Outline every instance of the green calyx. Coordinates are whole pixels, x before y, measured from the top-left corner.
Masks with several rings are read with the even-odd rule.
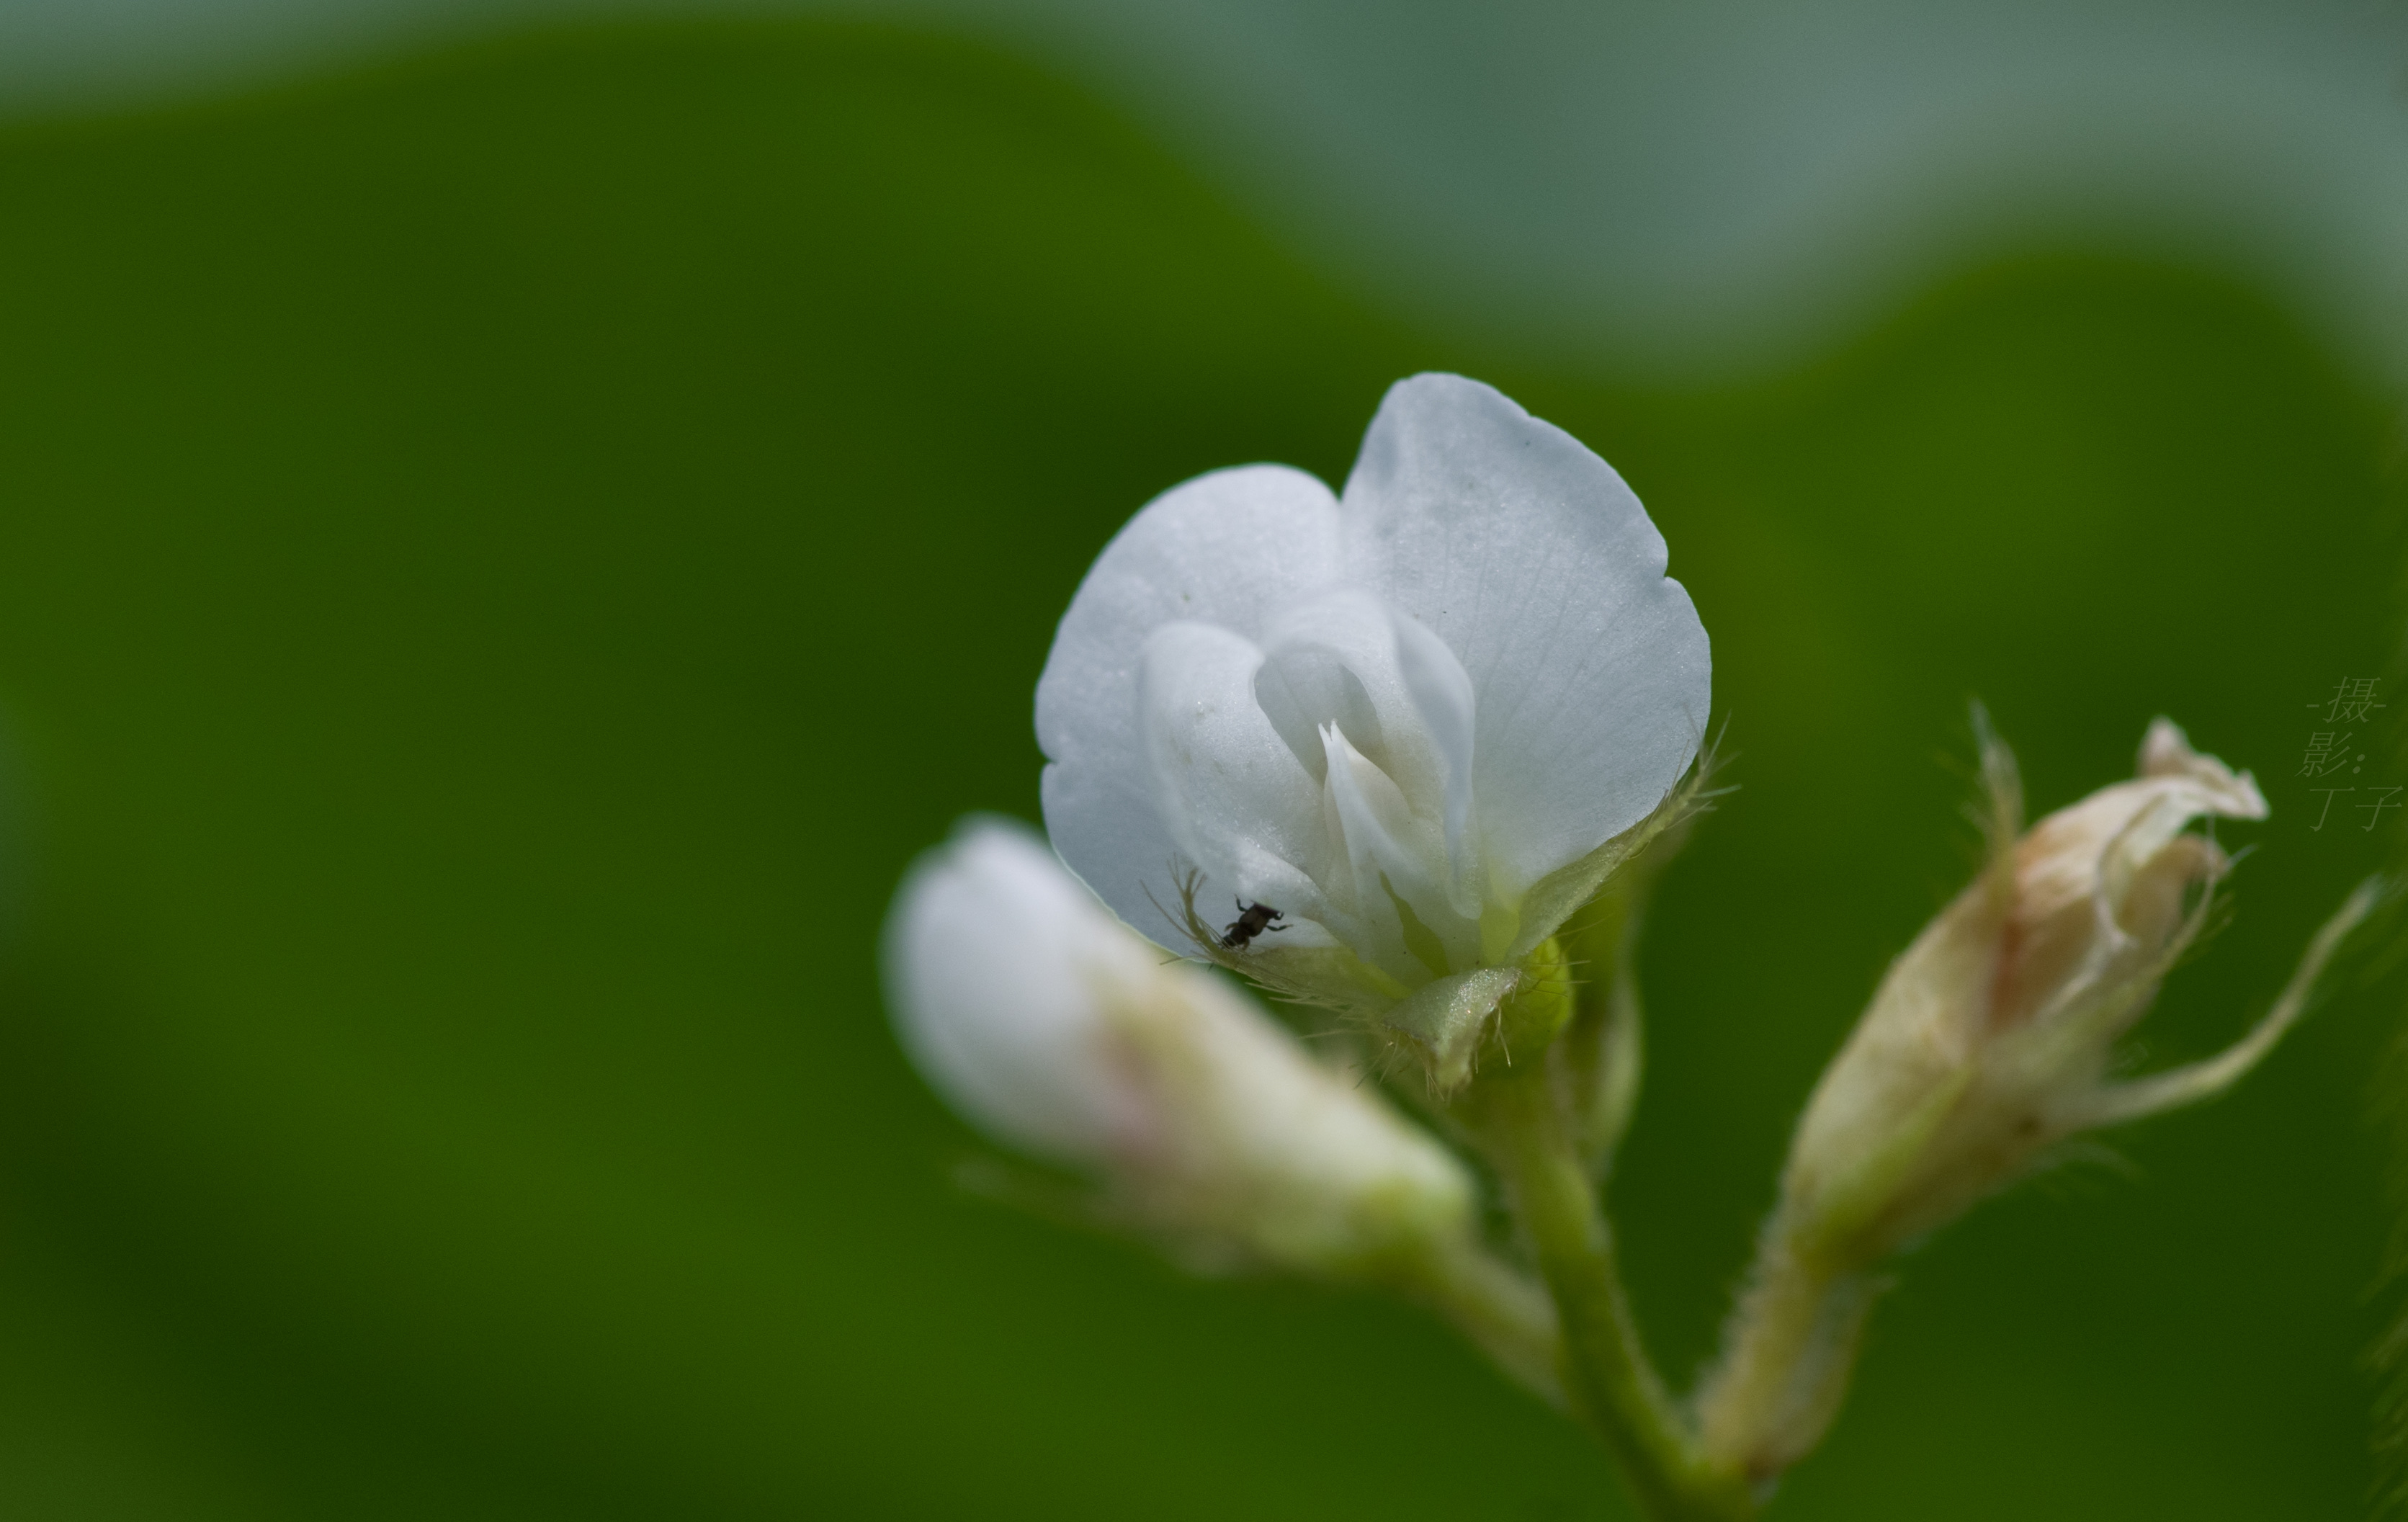
[[[1551,938],[1519,966],[1482,969],[1432,981],[1387,1012],[1378,1022],[1378,1030],[1424,1066],[1433,1089],[1442,1098],[1457,1093],[1492,1061],[1510,1068],[1518,1060],[1539,1060],[1573,1016],[1572,986],[1562,948]]]

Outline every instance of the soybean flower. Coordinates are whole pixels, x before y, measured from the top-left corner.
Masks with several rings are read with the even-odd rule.
[[[1309,999],[1379,1015],[1462,1077],[1465,1037],[1521,979],[1520,969],[1640,844],[1698,753],[1709,709],[1709,640],[1684,588],[1666,576],[1665,542],[1623,479],[1587,448],[1482,383],[1435,373],[1399,381],[1382,403],[1341,495],[1297,469],[1264,465],[1214,471],[1149,503],[1106,547],[1063,619],[1037,693],[1046,824],[1062,858],[1125,921],[1166,947],[1233,962],[1272,987]],[[1285,917],[1239,955],[1221,944],[1212,920],[1255,903]]]
[[[1341,493],[1286,467],[1251,466],[1197,477],[1147,504],[1102,552],[1063,619],[1036,695],[1044,809],[1056,856],[1019,826],[975,823],[912,869],[888,925],[888,989],[903,1041],[931,1083],[994,1139],[1082,1174],[1094,1216],[1137,1228],[1189,1262],[1272,1268],[1402,1292],[1445,1313],[1506,1371],[1589,1425],[1610,1447],[1641,1513],[1663,1522],[1749,1522],[1832,1421],[1891,1256],[2034,1168],[2069,1137],[2216,1094],[2243,1076],[2300,1016],[2331,957],[2385,891],[2364,883],[2324,926],[2261,1024],[2219,1056],[2141,1078],[2115,1076],[2115,1051],[2199,931],[2229,858],[2198,820],[2264,818],[2258,787],[2159,719],[2143,742],[2139,772],[2025,828],[2014,758],[1983,726],[1992,846],[1985,869],[1901,954],[1809,1100],[1720,1353],[1684,1399],[1647,1357],[1602,1197],[1645,1067],[1635,950],[1650,891],[1700,799],[1712,659],[1705,632],[1647,512],[1604,460],[1484,384],[1424,374],[1389,390]],[[1321,1055],[1198,958],[1345,1017]],[[1401,1058],[1420,1064],[1424,1129],[1380,1091]]]

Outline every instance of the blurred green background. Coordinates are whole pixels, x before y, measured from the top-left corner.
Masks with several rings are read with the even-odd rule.
[[[1712,633],[1739,784],[1670,877],[1649,945],[1654,1066],[1616,1197],[1641,1312],[1670,1369],[1703,1358],[1801,1099],[1887,960],[1969,872],[1967,699],[1981,696],[2021,754],[2036,811],[2122,775],[2152,713],[2264,780],[2276,811],[2236,880],[2236,917],[2144,1027],[2152,1062],[2205,1052],[2262,1009],[2312,926],[2399,838],[2315,815],[2299,755],[2337,681],[2391,674],[2401,622],[2397,400],[2214,262],[2112,255],[2041,221],[1786,374],[1679,385],[1398,316],[1233,209],[1223,192],[1089,95],[1001,52],[910,30],[769,21],[549,30],[221,100],[0,132],[0,688],[12,808],[0,1021],[0,1513],[27,1518],[1623,1517],[1602,1455],[1408,1309],[1282,1283],[1191,1283],[1130,1246],[1067,1232],[956,1194],[946,1171],[979,1145],[917,1083],[889,1039],[874,978],[874,936],[902,866],[969,808],[1036,815],[1030,694],[1056,618],[1102,540],[1153,493],[1208,467],[1269,458],[1341,478],[1384,384],[1425,367],[1483,377],[1609,455],[1649,502]],[[2337,997],[2231,1099],[2114,1136],[2116,1152],[1992,1203],[1905,1265],[1833,1441],[1791,1477],[1775,1515],[1791,1518],[2333,1518],[2363,1513],[2370,1287],[2385,1233],[2367,1085],[2398,1005],[2383,988]],[[2385,725],[2358,783],[2408,783]]]

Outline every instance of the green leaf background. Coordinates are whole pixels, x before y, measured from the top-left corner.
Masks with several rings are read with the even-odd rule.
[[[1339,479],[1385,383],[1425,367],[1478,374],[1608,454],[1650,503],[1712,633],[1738,784],[1668,879],[1647,951],[1653,1066],[1616,1193],[1640,1309],[1673,1370],[1704,1357],[1802,1097],[1885,963],[1972,868],[1966,699],[1986,700],[2044,810],[2122,774],[2153,712],[2265,781],[2276,812],[2236,880],[2237,916],[2145,1027],[2150,1062],[2204,1052],[2264,1006],[2309,930],[2396,841],[2354,815],[2319,831],[2297,762],[2317,701],[2344,675],[2389,675],[2400,625],[2396,406],[2263,293],[2197,264],[2110,257],[2045,224],[1932,282],[1802,369],[1739,383],[1646,387],[1400,317],[1292,251],[1140,133],[1067,84],[994,51],[909,31],[763,22],[550,31],[220,102],[0,133],[0,694],[11,803],[0,1061],[0,1511],[30,1519],[1604,1518],[1627,1515],[1602,1455],[1409,1309],[1279,1282],[1192,1283],[1135,1249],[982,1205],[945,1181],[980,1144],[919,1085],[889,1039],[875,977],[875,934],[902,866],[967,809],[1037,811],[1030,696],[1055,619],[1101,541],[1151,495],[1206,467],[1282,459]],[[2114,1137],[2121,1164],[2079,1163],[1988,1207],[1904,1264],[1834,1440],[1786,1484],[1785,1518],[2331,1518],[2361,1512],[2381,1149],[2361,1116],[2397,1000],[2357,989],[2333,999],[2234,1098]],[[2408,783],[2386,725],[2358,783]]]

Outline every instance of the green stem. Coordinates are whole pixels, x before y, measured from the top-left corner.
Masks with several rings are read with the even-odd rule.
[[[1546,1290],[1519,1270],[1467,1239],[1438,1245],[1417,1268],[1407,1291],[1441,1313],[1503,1372],[1559,1410],[1565,1407],[1557,1317]]]
[[[1604,1438],[1646,1515],[1659,1522],[1736,1522],[1755,1515],[1756,1501],[1742,1477],[1706,1459],[1682,1414],[1649,1364],[1621,1284],[1613,1240],[1543,1062],[1531,1062],[1520,1072],[1484,1078],[1460,1101],[1466,1120],[1485,1142],[1532,1242],[1561,1322],[1565,1382],[1572,1409]]]

